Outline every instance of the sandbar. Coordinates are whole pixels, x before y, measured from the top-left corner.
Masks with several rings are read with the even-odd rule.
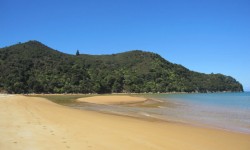
[[[98,104],[129,104],[143,102],[147,100],[147,98],[135,96],[130,96],[124,95],[122,96],[113,95],[109,96],[95,96],[83,98],[78,99],[78,101],[83,102],[93,103]]]

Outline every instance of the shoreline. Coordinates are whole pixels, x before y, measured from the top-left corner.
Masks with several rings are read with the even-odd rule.
[[[199,121],[195,120],[190,120],[181,116],[175,116],[170,110],[170,114],[159,114],[156,112],[151,112],[150,109],[159,109],[163,108],[170,109],[179,109],[184,106],[186,106],[181,103],[176,103],[172,101],[167,100],[167,101],[155,98],[148,95],[90,95],[92,96],[86,95],[59,95],[60,99],[66,97],[75,97],[76,99],[68,103],[63,103],[59,102],[59,104],[77,109],[84,110],[93,111],[101,113],[109,114],[114,115],[124,116],[141,119],[146,120],[156,120],[169,122],[173,122],[195,126],[223,130],[231,132],[247,134],[250,134],[248,129],[241,128],[241,126],[232,126],[232,125],[223,127],[223,124],[219,124],[210,122]],[[50,98],[51,96],[43,96],[46,98]],[[53,98],[58,96],[52,95]],[[51,101],[58,103],[58,101]],[[81,96],[85,96],[82,99]],[[91,100],[95,101],[91,103]],[[115,99],[118,102],[114,102]],[[129,100],[132,98],[132,101]],[[104,97],[104,102],[103,100]]]
[[[146,113],[135,114],[129,113],[123,113],[111,111],[95,110],[91,110],[83,108],[80,108],[76,106],[69,105],[65,105],[65,106],[80,110],[87,111],[95,112],[103,114],[112,115],[116,116],[132,118],[140,120],[148,121],[153,122],[171,123],[185,125],[193,127],[204,128],[215,130],[219,130],[227,132],[237,133],[241,134],[250,135],[250,133],[248,132],[232,130],[221,127],[217,127],[213,125],[209,125],[204,123],[196,122],[191,122],[187,121],[179,120],[178,121],[174,119],[164,118],[163,117],[150,114]],[[126,104],[124,105],[128,105],[130,104]],[[134,104],[137,105],[138,103]],[[120,105],[122,105],[121,103]],[[133,105],[132,107],[134,107]]]
[[[124,108],[141,108],[141,109],[145,108],[145,110],[153,108],[162,108],[167,107],[172,108],[181,106],[182,104],[169,101],[167,101],[151,97],[153,95],[145,95],[139,94],[141,95],[136,94],[132,95],[119,94],[111,95],[110,94],[106,95],[86,95],[80,94],[74,95],[48,94],[46,95],[27,95],[31,97],[35,96],[47,98],[60,96],[60,100],[61,98],[68,97],[68,98],[73,97],[77,99],[73,100],[66,100],[67,102],[63,102],[55,101],[51,99],[50,100],[56,103],[66,106],[71,107],[75,109],[84,110],[114,115],[129,117],[146,120],[150,121],[155,120],[166,122],[172,122],[184,124],[193,126],[202,127],[227,131],[237,133],[250,134],[249,130],[243,128],[230,126],[226,127],[221,126],[221,124],[214,124],[210,122],[206,122],[194,120],[188,120],[184,118],[180,118],[172,115],[166,115],[161,114],[161,115],[150,112],[144,111],[138,113],[133,110],[133,111],[128,110],[124,111],[124,109],[121,111],[114,110],[115,107]],[[118,99],[118,102],[114,102],[114,100],[99,103],[98,101],[103,98]],[[115,106],[108,110],[102,107],[108,107],[111,106]],[[93,104],[90,109],[88,108],[89,104]],[[95,102],[91,103],[92,98],[94,98]],[[90,99],[86,101],[80,99]],[[91,109],[96,106],[99,108]],[[132,101],[128,100],[132,97]],[[125,102],[123,97],[126,97]]]
[[[121,116],[113,115],[84,110],[79,110],[56,104],[43,98],[20,96],[17,95],[0,100],[0,117],[2,118],[0,122],[0,149],[6,149],[10,150],[21,149],[63,149],[75,149],[73,150],[88,149],[103,150],[118,149],[125,150],[129,149],[133,150],[142,149],[146,150],[153,149],[165,150],[166,149],[175,149],[198,150],[202,149],[225,150],[249,150],[250,146],[250,135],[248,135],[201,127],[197,127],[173,122],[151,121]]]
[[[93,106],[97,105],[97,108],[91,109],[87,109],[89,108],[84,106],[81,108],[80,103],[79,103],[74,106],[69,106],[71,107],[82,110],[87,110],[96,111],[102,113],[110,114],[114,115],[125,116],[146,120],[156,120],[166,122],[171,122],[189,125],[193,126],[209,128],[213,129],[217,129],[232,132],[246,134],[250,134],[249,130],[242,129],[238,128],[233,128],[232,126],[224,127],[220,124],[216,124],[209,122],[203,122],[195,120],[188,120],[184,118],[180,118],[175,116],[170,115],[157,114],[155,111],[154,113],[149,111],[148,113],[147,108],[160,108],[167,107],[171,108],[176,107],[180,107],[176,103],[168,101],[164,101],[157,99],[153,99],[145,96],[145,100],[136,102],[130,102],[128,101],[123,103],[119,102],[120,103],[101,103],[103,102],[98,103],[98,101],[92,102]],[[112,99],[113,98],[119,99],[121,97],[105,96],[94,96],[94,97],[82,98],[85,99],[90,99],[87,101],[78,101],[80,102],[91,103],[91,99],[95,97],[95,101],[96,100],[99,99],[101,102],[103,97],[108,98],[108,97]],[[138,113],[133,110],[132,112],[130,109],[131,107],[136,109],[137,108],[145,108],[145,111]],[[113,105],[114,107],[106,109],[101,108],[103,104],[104,105],[106,105],[102,107],[106,107],[111,106]],[[121,111],[115,111],[117,110],[116,106],[125,106],[123,107],[118,107],[123,110]],[[127,107],[128,109],[124,111]],[[98,105],[99,105],[101,106],[99,108]],[[140,109],[137,110],[140,111]]]

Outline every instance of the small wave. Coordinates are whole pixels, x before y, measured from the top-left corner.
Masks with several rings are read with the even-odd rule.
[[[139,112],[139,114],[147,117],[151,117],[151,115],[145,112]]]

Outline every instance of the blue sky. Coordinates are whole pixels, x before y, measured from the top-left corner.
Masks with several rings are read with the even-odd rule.
[[[180,64],[192,70],[205,73],[220,73],[234,77],[243,84],[245,90],[250,90],[250,65],[249,61],[250,53],[250,0],[87,0],[0,0],[0,47],[2,47],[30,40],[37,40],[53,48],[61,51],[65,53],[74,54],[78,48],[80,53],[95,54],[109,54],[122,52],[137,49],[154,52],[158,53],[166,59],[174,63]]]

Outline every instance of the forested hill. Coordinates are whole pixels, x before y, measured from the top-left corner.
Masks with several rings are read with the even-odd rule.
[[[9,93],[113,93],[130,92],[134,93],[155,92],[207,92],[230,91],[243,91],[242,85],[232,77],[219,74],[205,74],[191,71],[180,65],[174,64],[167,61],[157,54],[153,53],[140,51],[136,50],[123,53],[108,55],[68,55],[52,49],[36,41],[30,41],[22,44],[18,44],[0,49],[0,91],[5,91]]]

